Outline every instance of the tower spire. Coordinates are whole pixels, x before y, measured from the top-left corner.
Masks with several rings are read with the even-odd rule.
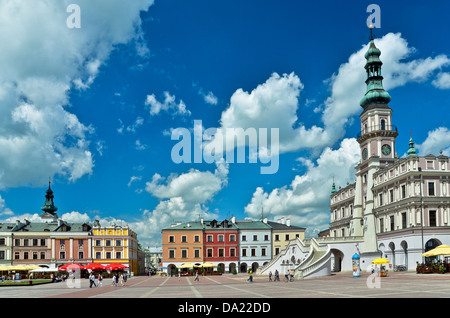
[[[367,61],[365,65],[367,76],[366,82],[367,86],[366,92],[364,96],[360,101],[360,105],[365,109],[371,104],[383,104],[387,105],[391,101],[391,97],[388,92],[385,91],[382,84],[383,77],[381,74],[381,69],[382,63],[379,57],[381,55],[381,51],[376,47],[373,34],[373,27],[371,24],[370,29],[370,39],[369,48],[365,55]]]
[[[52,218],[56,219],[58,217],[56,213],[55,212],[57,211],[57,207],[55,206],[53,201],[54,197],[53,192],[51,189],[51,180],[49,177],[49,186],[46,192],[45,199],[46,197],[45,203],[41,208],[41,210],[45,212],[41,214],[41,218]]]

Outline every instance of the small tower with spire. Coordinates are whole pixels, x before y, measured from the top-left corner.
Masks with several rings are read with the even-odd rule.
[[[45,203],[41,208],[41,210],[45,212],[40,215],[41,218],[46,219],[53,219],[57,220],[58,216],[55,212],[57,211],[57,207],[55,206],[53,201],[54,197],[53,192],[51,189],[51,182],[49,178],[49,186],[46,192],[45,198],[46,198]]]

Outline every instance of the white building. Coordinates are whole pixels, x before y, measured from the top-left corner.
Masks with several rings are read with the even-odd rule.
[[[361,257],[361,266],[363,271],[375,257],[384,257],[389,259],[392,265],[406,265],[409,270],[416,268],[416,262],[423,262],[422,253],[441,244],[450,244],[450,228],[449,223],[450,215],[450,169],[449,156],[437,155],[418,156],[411,138],[407,157],[399,158],[395,150],[395,143],[398,132],[393,123],[392,110],[388,105],[391,99],[382,86],[380,51],[372,38],[366,55],[367,91],[360,103],[363,108],[360,118],[361,122],[361,132],[357,138],[361,151],[361,161],[356,167],[356,182],[336,191],[333,183],[330,207],[331,216],[330,229],[330,237],[320,240],[328,243],[333,253],[332,270],[352,270],[352,255],[357,252]]]

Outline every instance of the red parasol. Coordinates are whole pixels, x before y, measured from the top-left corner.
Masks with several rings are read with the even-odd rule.
[[[58,267],[58,270],[65,271],[70,270],[83,269],[83,266],[79,265],[81,264],[74,263],[71,263]]]
[[[87,269],[94,270],[104,270],[105,268],[106,267],[102,265],[97,263],[91,263],[89,264],[85,266],[84,265],[84,269],[89,270]]]
[[[128,266],[118,263],[112,263],[104,267],[107,269],[110,270],[123,270],[124,268],[128,268]]]

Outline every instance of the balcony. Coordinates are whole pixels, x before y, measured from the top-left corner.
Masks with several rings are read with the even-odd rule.
[[[383,136],[394,137],[398,136],[397,127],[393,125],[374,125],[372,126],[366,127],[365,129],[357,134],[357,138],[358,142],[361,142],[371,137],[376,136]]]

